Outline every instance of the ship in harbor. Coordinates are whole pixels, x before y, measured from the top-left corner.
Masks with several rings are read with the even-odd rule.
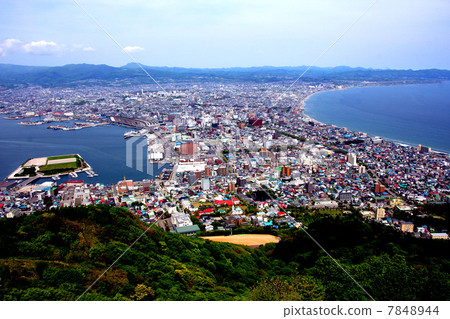
[[[40,125],[46,123],[43,121],[34,121],[36,122],[30,121],[23,121],[18,124],[20,125],[24,125],[29,126]]]
[[[54,126],[50,126],[46,127],[49,129],[58,130],[69,130],[69,128],[64,126],[56,125],[52,125]]]
[[[124,133],[124,138],[126,139],[132,137],[138,136],[142,136],[146,134],[148,131],[146,129],[142,129],[138,131],[129,131]]]

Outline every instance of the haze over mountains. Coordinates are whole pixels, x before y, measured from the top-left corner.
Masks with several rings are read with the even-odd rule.
[[[123,82],[123,84],[144,84],[153,82],[141,69],[137,64],[131,63],[121,67],[115,67],[106,65],[74,64],[53,67],[35,66],[26,66],[7,64],[0,64],[0,86],[6,87],[27,86],[39,85],[44,87],[53,86],[69,86],[83,84],[105,84],[113,82]],[[252,67],[216,68],[198,68],[164,67],[143,66],[148,73],[160,82],[185,81],[209,81],[226,82],[233,81],[270,82],[286,80],[291,81],[297,78],[306,70],[308,66],[286,67],[276,67],[270,66]],[[450,80],[450,71],[437,69],[415,70],[403,70],[355,68],[344,66],[336,67],[312,67],[301,80],[306,81],[394,81],[417,82]]]

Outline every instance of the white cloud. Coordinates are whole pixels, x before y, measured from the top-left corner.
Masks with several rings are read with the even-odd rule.
[[[144,48],[137,46],[127,46],[122,49],[127,53],[134,53],[144,51]]]
[[[86,52],[91,52],[96,50],[92,47],[88,46],[86,48],[85,46],[82,50]]]
[[[59,45],[52,41],[46,41],[43,40],[39,41],[34,41],[27,43],[23,45],[23,50],[27,53],[41,55],[47,55],[56,53],[62,50],[62,46]]]
[[[72,44],[71,50],[69,51],[74,52],[80,50],[84,52],[91,52],[96,51],[96,49],[90,46],[88,46],[81,44]]]
[[[20,40],[14,39],[8,39],[0,43],[0,56],[5,56],[9,53],[13,53],[21,50],[22,43]]]
[[[37,55],[50,55],[59,53],[64,52],[73,52],[79,50],[86,52],[96,51],[93,47],[80,44],[73,44],[70,46],[63,44],[57,44],[56,42],[43,40],[39,41],[33,41],[25,43],[17,39],[7,39],[0,43],[0,57],[4,57],[10,54],[17,53],[21,53]],[[130,47],[133,48],[138,48],[136,47]]]

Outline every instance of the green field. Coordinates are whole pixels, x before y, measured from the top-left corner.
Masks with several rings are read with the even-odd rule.
[[[71,162],[69,163],[52,164],[50,165],[41,166],[39,170],[40,172],[57,171],[62,171],[73,170],[78,168],[77,162]]]
[[[47,161],[63,159],[71,158],[75,158],[79,159],[79,156],[77,155],[72,154],[70,155],[63,155],[59,156],[47,157]]]
[[[67,163],[50,164],[43,166],[39,167],[39,172],[44,173],[44,175],[51,175],[61,173],[69,172],[78,169],[87,167],[87,166],[83,159],[79,156],[75,154],[65,155],[49,157],[47,159],[47,163],[53,160],[57,160],[73,158],[75,159],[75,161]]]

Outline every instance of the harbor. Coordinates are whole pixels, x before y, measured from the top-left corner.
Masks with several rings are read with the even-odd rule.
[[[81,154],[98,176],[90,177],[86,174],[78,174],[77,180],[83,180],[87,182],[111,184],[121,179],[125,175],[136,180],[144,178],[143,173],[126,165],[126,142],[123,138],[123,134],[131,129],[115,125],[105,126],[98,126],[87,129],[68,131],[47,129],[45,125],[26,126],[18,125],[21,120],[9,120],[0,118],[0,126],[4,129],[0,142],[1,147],[8,149],[8,160],[4,157],[0,157],[0,171],[3,179],[7,177],[21,164],[29,157],[42,157],[52,154],[67,154],[74,153]],[[67,174],[61,175],[58,181],[62,183],[74,178]],[[52,181],[51,177],[47,178]]]

